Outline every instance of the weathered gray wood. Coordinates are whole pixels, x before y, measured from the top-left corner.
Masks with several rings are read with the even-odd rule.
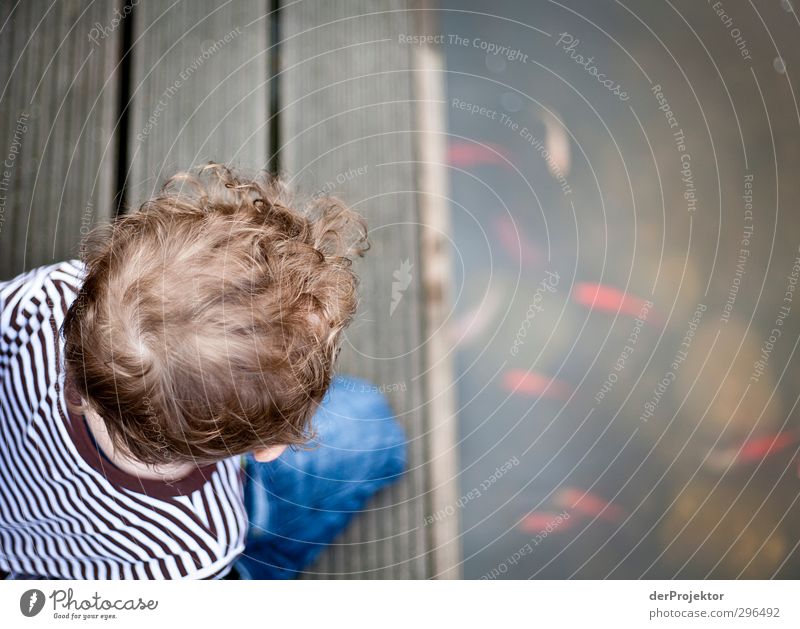
[[[417,17],[402,0],[307,1],[283,7],[280,88],[280,157],[283,169],[301,190],[337,194],[367,216],[373,250],[357,267],[362,280],[362,308],[348,335],[341,370],[363,376],[385,389],[409,437],[409,472],[402,482],[382,494],[306,575],[311,578],[417,578],[457,576],[457,519],[425,527],[425,518],[454,503],[455,466],[451,381],[441,335],[436,333],[446,308],[446,259],[436,235],[447,228],[442,175],[430,163],[441,162],[441,122],[435,113],[436,79],[418,51],[398,43],[398,35],[418,31]],[[121,18],[122,3],[34,2],[0,5],[0,47],[5,63],[0,65],[0,134],[4,160],[14,146],[13,166],[0,169],[5,196],[0,227],[0,273],[6,278],[33,266],[75,255],[81,234],[113,214],[117,172],[125,174],[128,203],[134,206],[149,197],[169,174],[212,159],[253,168],[265,167],[269,156],[269,18],[264,3],[235,0],[220,4],[209,1],[139,2],[131,14]],[[117,118],[122,80],[118,69],[125,19],[133,32],[126,160],[117,164]]]
[[[269,129],[267,112],[269,19],[265,3],[248,0],[231,0],[222,3],[211,0],[181,0],[171,3],[143,0],[135,7],[129,142],[128,147],[130,174],[126,184],[128,204],[135,206],[150,197],[167,177],[178,171],[210,161],[225,162],[254,170],[266,167]]]
[[[96,222],[108,220],[113,212],[115,165],[114,127],[116,119],[120,28],[111,28],[117,2],[89,3],[70,0],[55,3],[33,0],[19,3],[2,3],[0,10],[0,44],[2,52],[0,67],[0,159],[0,194],[0,277],[8,278],[24,270],[77,255],[80,238]],[[96,24],[109,28],[104,37],[89,38]]]
[[[431,528],[424,525],[433,505],[429,462],[430,392],[425,347],[423,261],[420,248],[421,218],[418,188],[420,136],[415,105],[414,52],[409,46],[398,43],[398,35],[418,32],[416,18],[405,0],[378,0],[332,1],[310,0],[286,5],[281,11],[280,139],[282,167],[301,189],[333,193],[364,214],[369,222],[372,249],[357,267],[361,277],[362,306],[357,320],[348,332],[340,370],[365,377],[384,388],[409,437],[409,472],[400,483],[383,492],[307,573],[306,578],[426,578],[440,572]]]
[[[428,509],[430,514],[444,513],[446,518],[436,518],[428,525],[431,561],[431,577],[457,579],[461,577],[460,518],[447,507],[456,507],[459,499],[457,478],[461,468],[458,461],[458,436],[454,349],[448,325],[453,302],[452,291],[453,263],[450,239],[452,232],[449,204],[449,178],[446,162],[446,109],[444,72],[444,61],[439,46],[414,47],[414,79],[416,99],[418,170],[421,266],[420,275],[425,289],[421,311],[426,332],[424,344],[427,424],[425,438],[428,444],[429,459],[426,471]],[[418,12],[421,33],[434,34],[438,29],[430,11]]]

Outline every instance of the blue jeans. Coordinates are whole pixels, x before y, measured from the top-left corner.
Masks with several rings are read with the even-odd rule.
[[[313,419],[313,425],[317,438],[306,448],[288,450],[273,462],[259,463],[249,456],[245,462],[245,503],[250,521],[245,551],[234,565],[243,579],[293,579],[316,558],[379,489],[397,480],[405,469],[405,436],[382,393],[367,381],[349,377],[336,377]]]

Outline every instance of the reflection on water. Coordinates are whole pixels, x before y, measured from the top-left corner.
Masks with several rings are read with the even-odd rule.
[[[449,331],[458,351],[462,475],[458,506],[467,578],[800,577],[798,374],[800,239],[798,156],[800,118],[790,81],[800,59],[796,43],[800,26],[788,2],[759,2],[759,17],[751,5],[725,3],[725,20],[708,3],[516,2],[487,4],[473,1],[443,3],[439,22],[447,68],[448,151],[456,250],[456,312]]]

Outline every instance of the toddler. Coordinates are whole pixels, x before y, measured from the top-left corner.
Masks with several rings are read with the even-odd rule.
[[[302,571],[379,488],[398,478],[404,467],[405,439],[382,394],[333,373],[342,333],[357,310],[356,281],[350,262],[366,250],[366,227],[357,213],[326,197],[300,201],[276,178],[243,179],[222,165],[210,164],[195,174],[178,174],[137,211],[93,231],[82,244],[81,259],[42,267],[0,284],[0,570],[6,578],[121,579],[224,578],[288,578]]]

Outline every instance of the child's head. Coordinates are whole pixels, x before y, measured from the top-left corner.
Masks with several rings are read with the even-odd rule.
[[[261,448],[305,442],[309,435],[309,419],[329,386],[342,330],[348,325],[357,307],[356,278],[351,269],[351,258],[366,251],[366,228],[360,216],[330,199],[296,200],[278,180],[238,178],[223,166],[211,164],[195,175],[182,174],[169,179],[160,194],[137,210],[92,233],[83,245],[83,258],[88,271],[82,289],[67,313],[64,325],[66,376],[87,405],[101,416],[115,445],[141,462],[157,464],[191,461],[206,463]]]

